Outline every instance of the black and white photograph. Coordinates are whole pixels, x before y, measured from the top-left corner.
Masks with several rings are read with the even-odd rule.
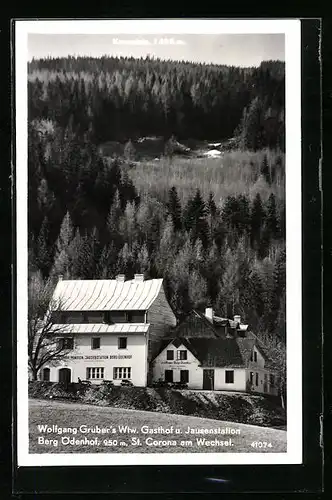
[[[252,464],[302,463],[301,411],[301,159],[300,42],[299,20],[208,21],[204,20],[48,21],[16,21],[16,40],[17,326],[18,465]]]

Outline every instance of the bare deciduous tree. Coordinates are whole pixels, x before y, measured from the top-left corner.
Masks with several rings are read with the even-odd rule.
[[[39,271],[30,277],[28,287],[28,364],[31,371],[33,380],[37,380],[38,374],[41,368],[46,364],[64,359],[70,349],[66,343],[59,341],[59,338],[65,338],[66,329],[65,325],[57,324],[55,320],[55,314],[62,309],[60,302],[53,299],[53,284],[51,280],[44,281]]]

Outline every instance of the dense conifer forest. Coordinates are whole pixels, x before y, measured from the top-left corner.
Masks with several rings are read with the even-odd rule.
[[[98,59],[85,57],[30,61],[28,86],[29,104],[28,138],[29,142],[29,276],[39,272],[43,279],[54,278],[61,274],[68,278],[114,278],[117,273],[144,273],[146,277],[163,277],[169,302],[179,318],[192,309],[212,305],[220,315],[238,314],[258,333],[284,341],[285,328],[284,83],[284,64],[278,61],[266,61],[256,68],[239,68],[150,59],[116,58],[106,56]],[[234,146],[219,157],[210,159],[172,154],[172,135],[180,142],[218,141],[222,143],[232,137]],[[146,136],[162,136],[166,142],[163,152],[158,158],[136,159],[136,143]],[[123,153],[103,156],[100,146],[109,141],[123,145]]]

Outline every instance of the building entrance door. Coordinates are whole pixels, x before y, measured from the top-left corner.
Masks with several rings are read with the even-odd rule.
[[[68,385],[71,381],[71,370],[67,368],[61,368],[59,371],[59,383],[66,385]]]
[[[214,370],[212,369],[204,369],[203,372],[203,390],[214,390]]]

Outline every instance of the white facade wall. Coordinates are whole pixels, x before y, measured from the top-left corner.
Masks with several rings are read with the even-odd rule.
[[[159,380],[165,380],[165,370],[173,370],[173,382],[180,382],[180,374],[181,370],[189,370],[189,379],[188,388],[193,389],[202,389],[203,381],[203,371],[201,367],[199,367],[199,362],[185,346],[181,345],[177,348],[172,344],[170,344],[156,357],[153,363],[153,379],[155,382]],[[187,360],[177,360],[177,350],[187,350]],[[174,360],[167,360],[167,350],[174,350]]]
[[[249,366],[247,370],[247,376],[246,376],[248,383],[250,380],[250,372],[254,373],[253,374],[253,383],[251,387],[251,392],[261,394],[268,394],[277,395],[278,391],[277,386],[271,386],[270,381],[270,374],[275,374],[270,370],[265,368],[265,360],[255,345],[253,348],[253,360],[249,361]],[[256,383],[256,373],[258,373],[258,386]],[[257,353],[255,358],[254,353]]]
[[[214,390],[244,392],[249,391],[248,383],[250,379],[250,372],[253,372],[253,384],[251,387],[251,393],[278,395],[277,387],[271,387],[270,382],[270,371],[264,368],[265,362],[263,357],[256,348],[257,356],[257,362],[250,362],[249,368],[215,367],[202,367],[199,362],[187,348],[183,345],[176,347],[171,343],[155,358],[152,369],[153,373],[153,381],[165,380],[165,370],[173,370],[173,382],[181,382],[181,370],[189,370],[189,376],[188,389],[203,390],[203,375],[204,369],[214,369]],[[177,350],[187,350],[187,361],[177,360]],[[233,371],[233,383],[226,383],[226,371]],[[174,350],[174,360],[167,360],[167,350]],[[258,373],[258,385],[256,385],[256,373]]]
[[[203,390],[203,375],[204,367],[200,366],[200,363],[186,347],[181,344],[177,349],[173,344],[169,344],[155,359],[153,367],[153,379],[155,382],[159,380],[165,380],[165,370],[173,370],[173,382],[180,382],[180,374],[181,370],[189,370],[189,377],[188,388],[190,389]],[[215,368],[211,366],[209,368],[214,369],[214,390],[246,391],[246,369],[234,369],[234,383],[225,383],[225,372],[228,368]],[[177,360],[177,350],[187,350],[187,360],[183,361]],[[174,360],[167,360],[167,350],[174,350]]]
[[[253,358],[253,361],[250,361],[250,364],[257,367],[264,368],[265,366],[265,360],[264,358],[256,347],[255,345],[253,348],[253,356],[254,356],[256,352],[257,360],[258,361],[254,361],[255,358]]]
[[[253,372],[253,383],[251,386],[251,393],[278,395],[278,390],[277,385],[272,386],[270,383],[270,374],[275,374],[269,370],[260,368],[251,363],[250,368],[246,370],[246,376],[248,383],[250,380],[250,373]],[[258,384],[256,384],[256,372],[258,375]],[[276,374],[275,379],[276,381]]]
[[[215,390],[232,391],[240,391],[238,392],[246,391],[246,370],[241,368],[215,368],[214,371],[215,371],[214,386]],[[226,383],[226,371],[234,371],[234,379],[233,383]]]
[[[71,382],[78,382],[78,378],[85,381],[87,378],[87,368],[104,367],[104,380],[113,380],[113,367],[131,367],[131,381],[136,386],[146,386],[147,382],[147,349],[146,336],[143,334],[128,334],[124,333],[114,334],[85,334],[74,334],[74,349],[67,354],[66,359],[61,360],[56,366],[46,365],[42,368],[50,367],[50,381],[55,382],[59,382],[59,369],[68,367],[71,371]],[[127,348],[123,349],[118,349],[118,337],[127,337]],[[91,349],[91,339],[94,337],[100,337],[100,348],[96,349]],[[91,383],[97,384],[102,382],[102,379],[90,379]],[[114,380],[115,385],[120,384],[122,380]],[[43,368],[39,374],[42,377]]]

